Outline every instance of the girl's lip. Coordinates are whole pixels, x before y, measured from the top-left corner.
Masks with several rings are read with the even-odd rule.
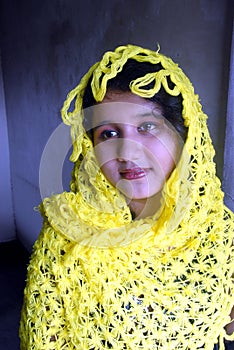
[[[143,169],[138,167],[136,169],[136,167],[134,168],[120,170],[120,173],[123,178],[127,180],[129,180],[138,179],[143,177],[146,176],[146,170]]]

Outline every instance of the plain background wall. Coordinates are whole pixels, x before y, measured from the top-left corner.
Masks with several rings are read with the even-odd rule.
[[[173,58],[185,71],[193,83],[203,105],[204,112],[209,115],[209,127],[217,154],[218,174],[222,175],[224,141],[232,25],[233,0],[148,0],[144,1],[126,0],[102,0],[98,1],[48,0],[2,0],[0,4],[2,65],[9,139],[14,212],[17,232],[18,236],[29,249],[38,235],[42,222],[39,213],[33,209],[41,202],[39,187],[39,168],[42,152],[51,134],[60,123],[60,109],[68,91],[72,89],[91,65],[101,58],[104,51],[114,49],[116,46],[129,43],[141,45],[156,50],[159,42],[161,47],[161,52]]]
[[[233,141],[234,131],[234,17],[233,20],[233,32],[232,37],[231,56],[230,63],[229,86],[228,95],[227,110],[226,127],[225,142],[224,157],[223,178],[223,189],[225,193],[225,203],[234,213],[234,176],[233,178],[234,170],[234,145]]]

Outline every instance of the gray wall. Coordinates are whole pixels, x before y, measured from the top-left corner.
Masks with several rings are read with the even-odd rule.
[[[104,51],[126,43],[138,44],[156,50],[159,42],[163,53],[170,56],[180,64],[192,81],[203,105],[205,113],[209,114],[209,126],[217,153],[218,173],[220,177],[222,173],[229,66],[232,28],[232,1],[208,0],[153,0],[149,1],[121,0],[80,1],[70,0],[10,0],[2,0],[0,5],[2,66],[8,127],[14,212],[17,232],[18,236],[29,249],[39,233],[41,222],[40,215],[33,208],[40,203],[39,180],[39,165],[43,150],[50,135],[60,123],[60,109],[67,92],[73,88],[90,65],[99,60]]]
[[[226,128],[225,141],[224,156],[223,179],[222,183],[223,185],[223,190],[225,193],[225,203],[234,213],[234,175],[233,177],[234,171],[234,145],[233,141],[234,131],[234,18],[233,21],[233,29],[231,51],[230,69],[229,80],[229,85],[228,96],[227,109]]]

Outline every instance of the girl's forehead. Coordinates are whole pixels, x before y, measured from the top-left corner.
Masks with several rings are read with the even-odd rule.
[[[118,93],[111,92],[106,95],[103,101],[92,107],[93,109],[93,123],[96,124],[101,121],[107,119],[119,121],[122,120],[126,122],[130,119],[134,118],[149,117],[155,115],[161,115],[162,111],[159,105],[151,101],[147,101],[147,100],[137,95],[130,93],[126,93],[116,92]]]

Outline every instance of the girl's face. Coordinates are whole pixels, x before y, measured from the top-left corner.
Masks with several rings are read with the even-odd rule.
[[[173,128],[164,118],[160,106],[131,93],[115,92],[108,92],[102,102],[94,107],[92,124],[93,132],[93,139],[96,156],[103,173],[110,183],[119,189],[129,201],[130,205],[136,201],[144,203],[149,199],[154,197],[158,199],[164,184],[177,163],[181,150],[181,143],[180,138]]]

